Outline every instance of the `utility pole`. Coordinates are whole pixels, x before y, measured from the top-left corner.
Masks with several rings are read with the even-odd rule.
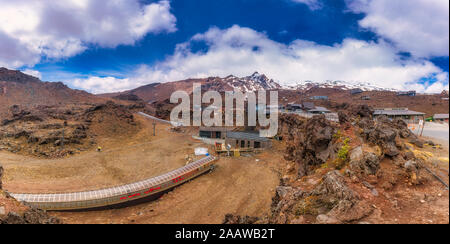
[[[64,150],[64,142],[65,132],[65,128],[67,125],[67,121],[64,121],[63,126],[62,135],[61,146],[61,150]]]
[[[62,135],[61,144],[61,150],[64,150],[64,138],[65,126],[63,125]]]

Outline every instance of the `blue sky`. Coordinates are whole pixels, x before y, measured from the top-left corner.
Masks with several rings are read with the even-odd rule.
[[[52,1],[45,0],[35,6],[35,1],[19,0],[14,4],[1,0],[9,12],[26,13],[27,18],[8,18],[9,23],[2,22],[0,16],[0,66],[19,69],[49,81],[63,81],[73,88],[84,89],[95,93],[119,91],[150,83],[171,81],[192,77],[225,76],[229,74],[248,75],[257,70],[287,86],[307,80],[321,82],[327,80],[346,80],[352,82],[369,82],[381,86],[402,89],[414,89],[424,92],[437,92],[448,87],[449,58],[448,49],[448,1],[436,0],[397,0],[394,4],[386,0],[216,0],[128,1],[105,7],[97,0],[84,0],[76,4],[69,0],[63,5],[54,6]],[[71,20],[70,15],[80,15]]]

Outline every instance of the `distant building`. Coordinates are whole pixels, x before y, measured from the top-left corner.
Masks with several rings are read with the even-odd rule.
[[[272,144],[271,143],[269,139],[264,137],[260,137],[258,132],[234,132],[230,131],[226,133],[226,135],[225,144],[231,146],[232,149],[259,149],[270,148]]]
[[[397,92],[397,96],[416,96],[416,91],[399,91],[401,92]]]
[[[425,113],[410,110],[407,108],[386,108],[384,109],[376,109],[374,112],[374,117],[378,117],[383,115],[386,116],[390,119],[400,118],[408,122],[417,123],[418,123],[420,119],[424,120]]]
[[[328,96],[312,96],[311,99],[314,100],[328,100],[329,99]]]
[[[449,120],[449,114],[435,114],[433,117],[434,120],[437,121],[444,122],[448,122]]]
[[[303,109],[303,105],[301,104],[289,104],[286,106],[286,110],[290,111],[294,111],[301,110]]]
[[[369,96],[362,96],[361,99],[364,100],[371,100],[371,97]]]
[[[308,113],[315,114],[321,114],[330,113],[332,112],[324,107],[314,106],[316,105],[312,102],[304,102],[301,104],[290,104],[287,106],[287,110],[292,111]]]
[[[357,89],[351,89],[350,92],[351,95],[354,95],[363,93],[363,90],[359,88],[355,88]]]
[[[318,106],[313,109],[307,111],[310,113],[315,114],[326,114],[331,113],[331,111],[323,107],[320,107]]]

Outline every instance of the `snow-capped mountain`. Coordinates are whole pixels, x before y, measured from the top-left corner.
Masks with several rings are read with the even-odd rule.
[[[244,93],[247,92],[255,92],[259,90],[296,90],[305,92],[314,88],[336,88],[346,90],[354,89],[358,88],[364,91],[394,91],[394,90],[362,82],[329,81],[323,82],[314,82],[310,81],[298,82],[297,85],[291,86],[284,86],[263,74],[256,72],[251,75],[243,77],[239,77],[232,75],[222,78],[218,77],[200,78],[196,78],[178,81],[163,83],[154,83],[131,90],[120,93],[104,94],[102,95],[106,97],[116,97],[119,95],[126,95],[133,94],[145,101],[162,101],[169,98],[174,91],[181,90],[185,91],[189,93],[192,92],[193,84],[199,82],[202,86],[202,90],[207,91],[216,91],[220,92],[229,91],[236,89]]]
[[[296,90],[300,90],[304,91],[308,90],[312,88],[339,88],[345,90],[358,89],[358,88],[364,91],[396,91],[395,89],[387,88],[375,85],[368,82],[358,82],[336,81],[315,82],[311,81],[298,82],[296,86],[282,86],[277,82],[272,79],[268,78],[266,75],[256,72],[250,76],[240,78],[235,76],[231,75],[227,77],[223,78],[223,81],[233,88],[239,89],[243,92],[261,90],[259,89],[270,90],[279,89]]]
[[[252,76],[242,77],[241,78],[231,75],[227,77],[223,78],[223,81],[233,88],[239,89],[243,92],[251,91],[264,90],[269,90],[280,89],[281,87],[279,84],[272,79],[269,79],[266,75],[256,72],[251,75]]]
[[[287,89],[298,90],[304,90],[302,91],[308,90],[312,88],[339,88],[345,90],[360,89],[364,91],[396,91],[395,89],[382,87],[366,82],[358,82],[336,81],[331,81],[319,82],[306,81],[302,82],[299,82],[297,85],[293,86],[287,86],[283,88]]]

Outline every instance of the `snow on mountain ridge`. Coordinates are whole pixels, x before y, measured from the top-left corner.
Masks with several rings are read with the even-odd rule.
[[[223,79],[226,82],[232,87],[242,91],[242,92],[255,91],[262,89],[265,90],[269,90],[278,89],[282,87],[276,82],[272,79],[269,79],[266,75],[256,72],[249,76],[245,77],[241,77],[241,78],[231,75]]]
[[[272,79],[269,79],[266,75],[256,72],[251,75],[244,77],[237,77],[233,75],[228,76],[222,79],[226,82],[232,87],[242,91],[243,92],[254,91],[262,89],[267,90],[281,89],[294,90],[308,90],[315,87],[318,88],[339,88],[345,90],[358,89],[358,88],[364,91],[398,91],[395,89],[382,87],[372,84],[368,82],[354,82],[340,81],[338,80],[334,81],[316,82],[310,81],[298,82],[297,85],[292,86],[285,86],[281,85],[277,82]]]
[[[340,88],[344,90],[358,89],[358,88],[364,91],[396,91],[396,89],[388,88],[375,85],[372,84],[367,82],[358,82],[336,81],[332,81],[318,82],[307,81],[299,83],[295,86],[289,86],[285,88],[287,89],[302,90],[306,90],[310,89],[314,87],[323,88]]]

